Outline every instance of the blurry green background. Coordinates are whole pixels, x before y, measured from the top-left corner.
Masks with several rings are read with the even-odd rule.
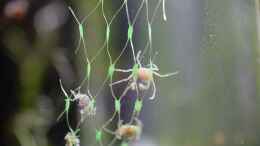
[[[158,52],[155,62],[159,67],[162,73],[172,72],[178,70],[180,75],[169,78],[156,78],[157,96],[155,101],[145,100],[144,109],[141,115],[141,119],[144,124],[144,132],[141,139],[134,146],[216,146],[220,145],[227,146],[260,146],[260,103],[259,99],[260,81],[260,37],[260,9],[258,0],[166,0],[166,6],[168,21],[163,22],[160,8],[153,24],[153,46]],[[84,74],[85,64],[80,53],[75,56],[74,51],[77,45],[78,37],[77,26],[67,7],[72,6],[78,16],[83,19],[94,6],[98,0],[0,0],[0,58],[1,68],[0,79],[1,83],[0,130],[0,146],[56,146],[64,145],[64,138],[67,128],[64,121],[57,122],[56,118],[63,109],[63,99],[57,79],[61,78],[67,88],[77,87]],[[99,8],[89,19],[86,23],[86,40],[89,50],[89,55],[93,56],[102,45],[105,35],[105,24]],[[124,13],[119,14],[112,26],[111,45],[112,56],[116,58],[125,42],[128,24]],[[109,63],[106,55],[103,51],[95,62],[92,80],[92,90],[96,91],[104,79]],[[98,106],[102,108],[98,113],[98,123],[104,122],[113,110],[108,89],[104,89],[101,96],[98,100]],[[135,28],[135,45],[138,50],[144,48],[147,39],[145,21],[145,12],[142,11]],[[84,124],[81,138],[84,145],[93,145],[93,120]],[[119,7],[122,1],[118,0],[105,0],[105,9],[108,16],[112,15]],[[125,69],[131,65],[131,54],[128,50],[117,65]],[[140,0],[129,0],[130,15],[134,15],[141,2]],[[70,117],[75,125],[77,118],[76,109],[72,108]],[[157,0],[149,0],[151,13],[155,7]],[[118,87],[118,92],[124,88]]]

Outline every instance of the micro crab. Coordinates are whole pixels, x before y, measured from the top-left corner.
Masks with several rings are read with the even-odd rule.
[[[80,142],[79,137],[75,134],[78,132],[75,132],[71,131],[73,132],[68,132],[64,138],[64,139],[66,142],[65,146],[80,146]]]
[[[72,95],[69,95],[65,90],[62,84],[60,79],[60,84],[62,91],[65,96],[65,107],[64,111],[60,114],[57,120],[59,120],[66,112],[66,118],[68,118],[68,112],[70,108],[71,102],[75,102],[76,101],[78,105],[80,111],[81,117],[81,122],[83,121],[85,116],[94,116],[96,113],[96,109],[95,100],[92,95],[91,95],[89,91],[88,94],[84,94],[80,92],[80,89],[74,90],[70,90],[70,91]],[[75,98],[70,98],[73,96]]]
[[[146,66],[148,67],[142,66],[140,59],[141,51],[140,51],[137,53],[136,60],[137,63],[130,69],[113,69],[117,72],[127,73],[131,73],[128,77],[118,81],[111,83],[110,86],[111,86],[125,82],[131,81],[129,82],[129,89],[130,89],[138,91],[139,90],[144,91],[149,90],[152,85],[153,89],[153,92],[151,97],[148,98],[152,101],[155,97],[156,91],[156,87],[154,79],[154,75],[160,77],[164,78],[165,77],[169,77],[175,75],[179,73],[178,71],[171,73],[166,74],[162,74],[158,73],[159,69],[157,65],[155,65],[150,59],[150,63],[147,65]]]
[[[135,121],[136,124],[120,124],[118,128],[115,133],[117,139],[124,140],[122,141],[127,141],[138,140],[140,138],[142,131],[143,125],[141,121],[136,118]]]
[[[81,116],[85,115],[86,114],[88,116],[94,116],[96,114],[96,110],[95,101],[93,97],[92,99],[92,95],[90,95],[84,94],[79,91],[77,91],[71,90],[71,92],[74,97],[73,101],[78,101],[78,105],[80,112]]]

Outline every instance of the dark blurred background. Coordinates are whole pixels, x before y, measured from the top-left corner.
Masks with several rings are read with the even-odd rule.
[[[163,73],[179,70],[180,75],[166,79],[162,78],[156,79],[158,93],[155,101],[145,100],[144,109],[141,114],[141,118],[144,124],[144,133],[141,139],[134,145],[139,146],[213,146],[221,145],[226,146],[260,146],[260,93],[260,57],[259,36],[260,29],[259,0],[166,0],[168,21],[163,23],[161,9],[160,9],[153,25],[153,47],[159,52],[155,62]],[[64,145],[64,137],[68,129],[64,120],[56,121],[56,119],[63,109],[65,103],[57,80],[62,79],[66,89],[76,87],[82,79],[86,68],[82,53],[75,55],[75,51],[79,37],[77,25],[68,10],[68,6],[72,7],[79,18],[84,18],[95,6],[98,0],[0,0],[0,7],[0,87],[1,92],[0,121],[0,146],[59,146]],[[94,56],[104,41],[106,28],[100,9],[95,12],[86,23],[86,41],[90,56]],[[124,45],[128,26],[125,13],[121,12],[111,27],[111,49],[112,57],[116,58]],[[107,57],[104,50],[95,61],[91,89],[96,92],[101,83],[105,80],[106,71],[109,65]],[[103,123],[109,116],[113,109],[109,90],[105,87],[97,101],[100,108],[98,112],[97,123]],[[135,44],[138,51],[143,49],[147,41],[145,21],[145,12],[142,11],[135,28]],[[82,126],[82,145],[94,145],[94,138],[93,129],[96,125],[95,120],[91,120]],[[105,0],[105,9],[108,16],[112,16],[115,11],[120,7],[122,0]],[[131,54],[129,50],[123,55],[118,64],[119,69],[131,66]],[[134,16],[141,0],[131,0],[129,2],[130,15]],[[73,107],[70,113],[71,123],[75,126],[77,119],[77,110]],[[156,5],[157,0],[149,0],[151,13]],[[124,87],[117,87],[115,92],[120,92]],[[123,78],[120,74],[116,79]],[[129,115],[125,112],[125,119]]]

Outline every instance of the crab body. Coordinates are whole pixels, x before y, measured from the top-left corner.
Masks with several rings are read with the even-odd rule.
[[[116,135],[118,139],[131,140],[135,140],[139,138],[140,136],[140,131],[141,131],[140,127],[139,127],[135,125],[132,125],[126,124],[121,126],[117,129],[116,134]]]
[[[138,71],[138,79],[140,79],[142,81],[149,81],[153,80],[153,71],[152,73],[151,69],[146,68],[142,67],[143,68],[139,68]]]
[[[74,135],[76,134],[72,132],[71,132],[67,133],[67,134],[64,139],[65,139],[66,143],[65,146],[80,146],[80,141],[78,137],[79,136]]]

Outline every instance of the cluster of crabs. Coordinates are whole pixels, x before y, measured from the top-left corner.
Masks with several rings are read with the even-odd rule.
[[[100,129],[96,131],[96,138],[97,142],[103,145],[102,140],[102,136],[103,132],[106,132],[115,136],[115,137],[109,145],[113,145],[116,140],[122,141],[122,146],[127,146],[127,144],[134,141],[139,139],[142,132],[143,124],[138,118],[142,108],[143,97],[137,97],[134,107],[134,111],[130,122],[124,123],[120,118],[121,101],[128,91],[133,91],[140,94],[141,92],[152,91],[152,93],[149,99],[154,100],[156,93],[156,88],[154,78],[154,76],[161,77],[167,77],[172,76],[177,74],[179,72],[170,73],[162,75],[158,73],[159,69],[156,65],[151,62],[148,65],[144,66],[140,63],[139,59],[140,57],[141,51],[139,51],[136,56],[137,62],[132,68],[128,69],[121,69],[113,68],[113,72],[129,73],[129,76],[123,79],[118,81],[112,82],[109,85],[111,88],[116,85],[125,82],[127,83],[125,90],[119,98],[114,97],[115,103],[114,101],[115,106],[114,111],[115,111],[113,115],[106,123],[102,125]],[[78,91],[71,90],[71,98],[66,101],[71,102],[77,102],[77,104],[81,118],[82,123],[86,117],[91,116],[96,116],[96,106],[95,99],[90,93],[84,94]],[[80,142],[79,137],[76,132],[71,129],[65,137],[66,146],[79,146]],[[118,119],[117,129],[113,131],[107,128],[107,127],[117,115],[119,120]],[[65,95],[69,97],[69,96],[61,85],[63,91]]]
[[[142,133],[143,125],[139,117],[143,104],[143,99],[147,97],[145,97],[146,93],[149,93],[149,100],[154,100],[156,96],[156,86],[155,82],[154,77],[169,77],[178,74],[178,72],[176,72],[165,74],[160,74],[158,66],[154,64],[151,57],[148,64],[142,64],[142,59],[145,53],[140,51],[135,54],[132,40],[134,23],[138,15],[144,4],[146,4],[147,14],[148,12],[148,0],[143,0],[134,20],[131,24],[130,19],[128,19],[129,26],[128,31],[128,40],[125,47],[118,58],[116,60],[120,59],[119,58],[125,50],[128,42],[130,42],[133,56],[134,58],[134,63],[130,69],[124,69],[116,68],[116,61],[112,63],[108,48],[109,35],[110,29],[110,25],[115,17],[116,17],[123,7],[124,5],[128,16],[129,15],[127,3],[127,0],[123,0],[123,4],[113,17],[110,23],[108,23],[103,8],[104,2],[103,0],[99,0],[96,7],[93,10],[93,11],[80,22],[71,8],[69,8],[78,25],[79,25],[80,41],[82,41],[85,51],[86,51],[84,39],[84,29],[83,24],[86,19],[100,6],[102,6],[102,14],[106,21],[107,27],[107,31],[105,44],[107,44],[107,51],[110,58],[110,65],[108,69],[108,76],[110,79],[109,87],[114,100],[114,112],[111,118],[98,128],[96,128],[95,138],[97,143],[101,146],[106,145],[103,142],[104,136],[104,132],[108,134],[113,135],[114,138],[107,145],[109,146],[113,146],[118,140],[121,144],[121,146],[127,146],[131,143],[139,139]],[[88,88],[86,93],[83,93],[80,88],[67,92],[64,88],[61,81],[60,82],[61,89],[65,97],[65,108],[58,118],[59,120],[64,114],[66,119],[66,120],[69,131],[64,137],[66,146],[80,146],[79,127],[84,122],[87,117],[91,117],[95,116],[97,112],[96,99],[97,95],[93,96]],[[125,97],[128,92],[134,92],[135,98],[134,108],[132,114],[131,119],[127,122],[121,119],[121,102]],[[68,113],[70,109],[71,103],[76,103],[78,110],[80,114],[80,120],[75,131],[70,125]],[[125,84],[127,85],[124,90],[120,96],[115,96],[113,89],[114,86],[120,85],[121,84]],[[127,77],[117,81],[113,81],[113,77],[115,73],[120,73],[127,74]],[[153,20],[149,21],[148,14],[147,15],[149,38],[147,45],[151,45],[151,25]],[[115,120],[113,119],[117,119],[116,129],[112,130],[108,128],[110,124]],[[91,63],[86,55],[88,72],[86,78],[89,78]],[[158,6],[162,3],[163,7],[164,19],[166,22],[165,9],[165,5],[164,0],[159,0]]]

